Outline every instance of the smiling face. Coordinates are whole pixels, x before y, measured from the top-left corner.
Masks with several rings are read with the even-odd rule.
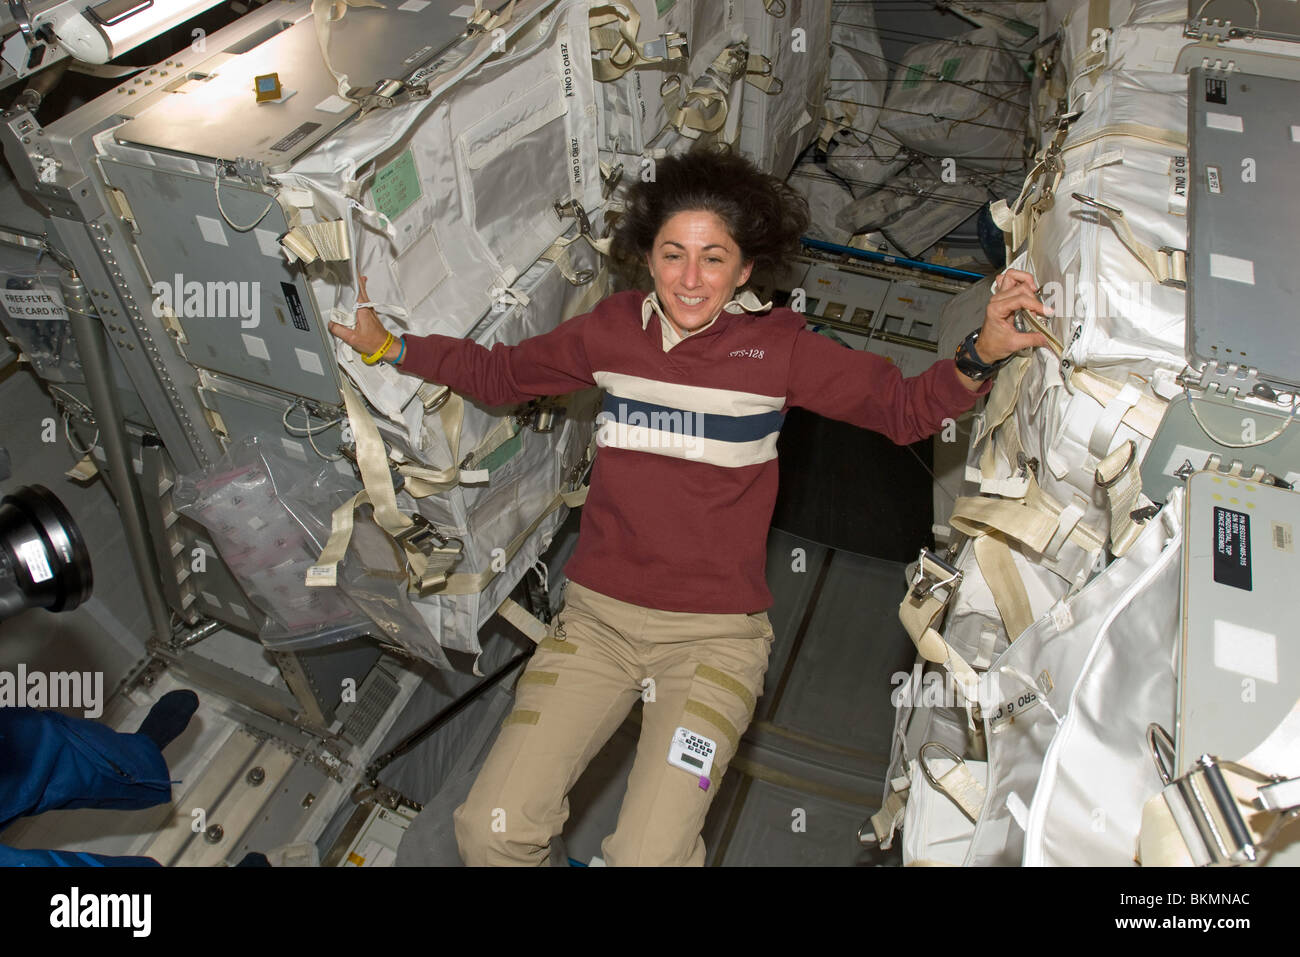
[[[647,260],[659,301],[668,319],[680,335],[686,336],[708,324],[749,278],[753,264],[744,262],[740,249],[719,217],[707,211],[682,211],[666,220],[656,236]]]

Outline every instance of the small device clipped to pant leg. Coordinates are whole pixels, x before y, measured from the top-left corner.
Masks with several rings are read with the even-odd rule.
[[[677,727],[671,743],[667,762],[698,777],[701,790],[708,790],[711,783],[709,777],[717,747],[714,741],[683,727]]]

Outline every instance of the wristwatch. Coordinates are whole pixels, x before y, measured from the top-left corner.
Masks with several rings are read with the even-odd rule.
[[[955,356],[957,370],[975,381],[983,381],[995,375],[998,370],[1010,360],[1010,355],[990,365],[979,359],[975,346],[979,336],[979,330],[970,333],[961,343],[958,347]]]

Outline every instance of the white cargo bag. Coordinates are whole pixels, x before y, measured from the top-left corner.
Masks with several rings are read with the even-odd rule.
[[[446,585],[417,601],[414,607],[445,646],[478,654],[477,631],[546,548],[567,512],[558,495],[578,487],[592,442],[597,404],[594,389],[558,399],[564,413],[557,414],[552,432],[536,432],[513,421],[513,409],[485,409],[466,397],[458,444],[454,457],[442,433],[443,452],[437,466],[461,464],[465,481],[446,491],[407,501],[443,533],[460,539],[465,548]],[[609,292],[608,275],[596,253],[585,245],[573,254],[573,266],[599,274],[587,285],[572,285],[559,264],[542,259],[516,283],[523,300],[494,308],[474,338],[486,348],[498,343],[511,345],[554,328],[561,321],[589,311]],[[401,448],[400,437],[389,435],[393,448]]]
[[[472,72],[431,91],[430,98],[371,113],[299,161],[282,179],[313,197],[303,218],[343,219],[349,229],[353,263],[351,275],[316,267],[312,272],[311,289],[324,316],[351,324],[357,298],[356,276],[367,276],[369,296],[390,331],[464,335],[571,222],[558,217],[554,204],[576,202],[592,213],[602,202],[596,143],[596,106],[588,41],[587,2],[563,0],[538,19],[538,5],[521,5],[505,28],[516,42]],[[421,382],[386,365],[364,366],[354,351],[340,342],[336,350],[340,363],[383,417],[399,423]],[[412,446],[419,446],[418,421],[406,420]]]
[[[933,156],[954,158],[969,166],[995,170],[1016,168],[1022,164],[1022,132],[1027,120],[1029,79],[1015,56],[1000,48],[996,31],[984,27],[953,39],[916,45],[908,50],[894,76],[881,123],[909,148]]]
[[[908,256],[917,256],[959,224],[976,213],[986,198],[985,188],[969,182],[946,182],[926,168],[918,165],[897,176],[883,189],[865,193],[839,213],[835,224],[842,230],[855,234],[880,231],[892,245]]]
[[[1143,531],[1128,554],[1116,560],[1073,597],[1065,599],[1012,644],[992,665],[979,690],[988,750],[988,794],[965,864],[979,866],[1020,864],[1024,850],[1024,837],[1048,749],[1071,712],[1077,685],[1099,645],[1153,642],[1167,648],[1172,644],[1170,606],[1177,607],[1176,594],[1182,537],[1179,509],[1166,507]],[[1090,818],[1095,807],[1077,805],[1062,812],[1076,818],[1080,814]]]
[[[804,196],[808,203],[810,216],[808,235],[842,245],[849,241],[851,234],[839,228],[835,222],[837,213],[853,200],[853,194],[841,182],[824,167],[811,160],[805,160],[799,164],[787,179],[788,184]]]
[[[830,52],[831,0],[782,0],[780,6],[763,4],[760,0],[747,0],[745,24],[751,56],[764,56],[771,75],[760,78],[762,88],[751,81],[744,86],[739,150],[761,169],[782,178],[788,175],[800,153],[818,137],[827,82]]]
[[[600,101],[600,144],[602,149],[627,156],[639,156],[670,120],[661,87],[672,76],[684,77],[689,67],[689,56],[636,65],[618,78],[597,83],[597,94]],[[665,33],[682,34],[690,51],[695,6],[702,0],[620,0],[615,4],[592,4],[597,8],[613,6],[634,10],[639,18],[637,41],[641,44],[652,44],[656,55],[661,50]],[[625,48],[617,52],[616,60],[625,61],[629,51]]]
[[[1132,866],[1145,801],[1161,786],[1147,744],[1147,726],[1154,721],[1164,727],[1173,727],[1176,687],[1173,660],[1181,625],[1179,618],[1180,563],[1172,541],[1162,554],[1158,571],[1124,614],[1094,642],[1068,704],[1068,711],[1045,756],[1042,774],[1030,808],[1023,861],[1025,865]],[[1176,486],[1165,505],[1167,535],[1176,521],[1181,522],[1183,488]]]

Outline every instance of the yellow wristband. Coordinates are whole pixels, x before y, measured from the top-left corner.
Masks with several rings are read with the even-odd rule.
[[[363,363],[367,365],[374,365],[378,363],[386,353],[396,339],[391,332],[387,332],[384,342],[381,345],[374,353],[363,357]]]

